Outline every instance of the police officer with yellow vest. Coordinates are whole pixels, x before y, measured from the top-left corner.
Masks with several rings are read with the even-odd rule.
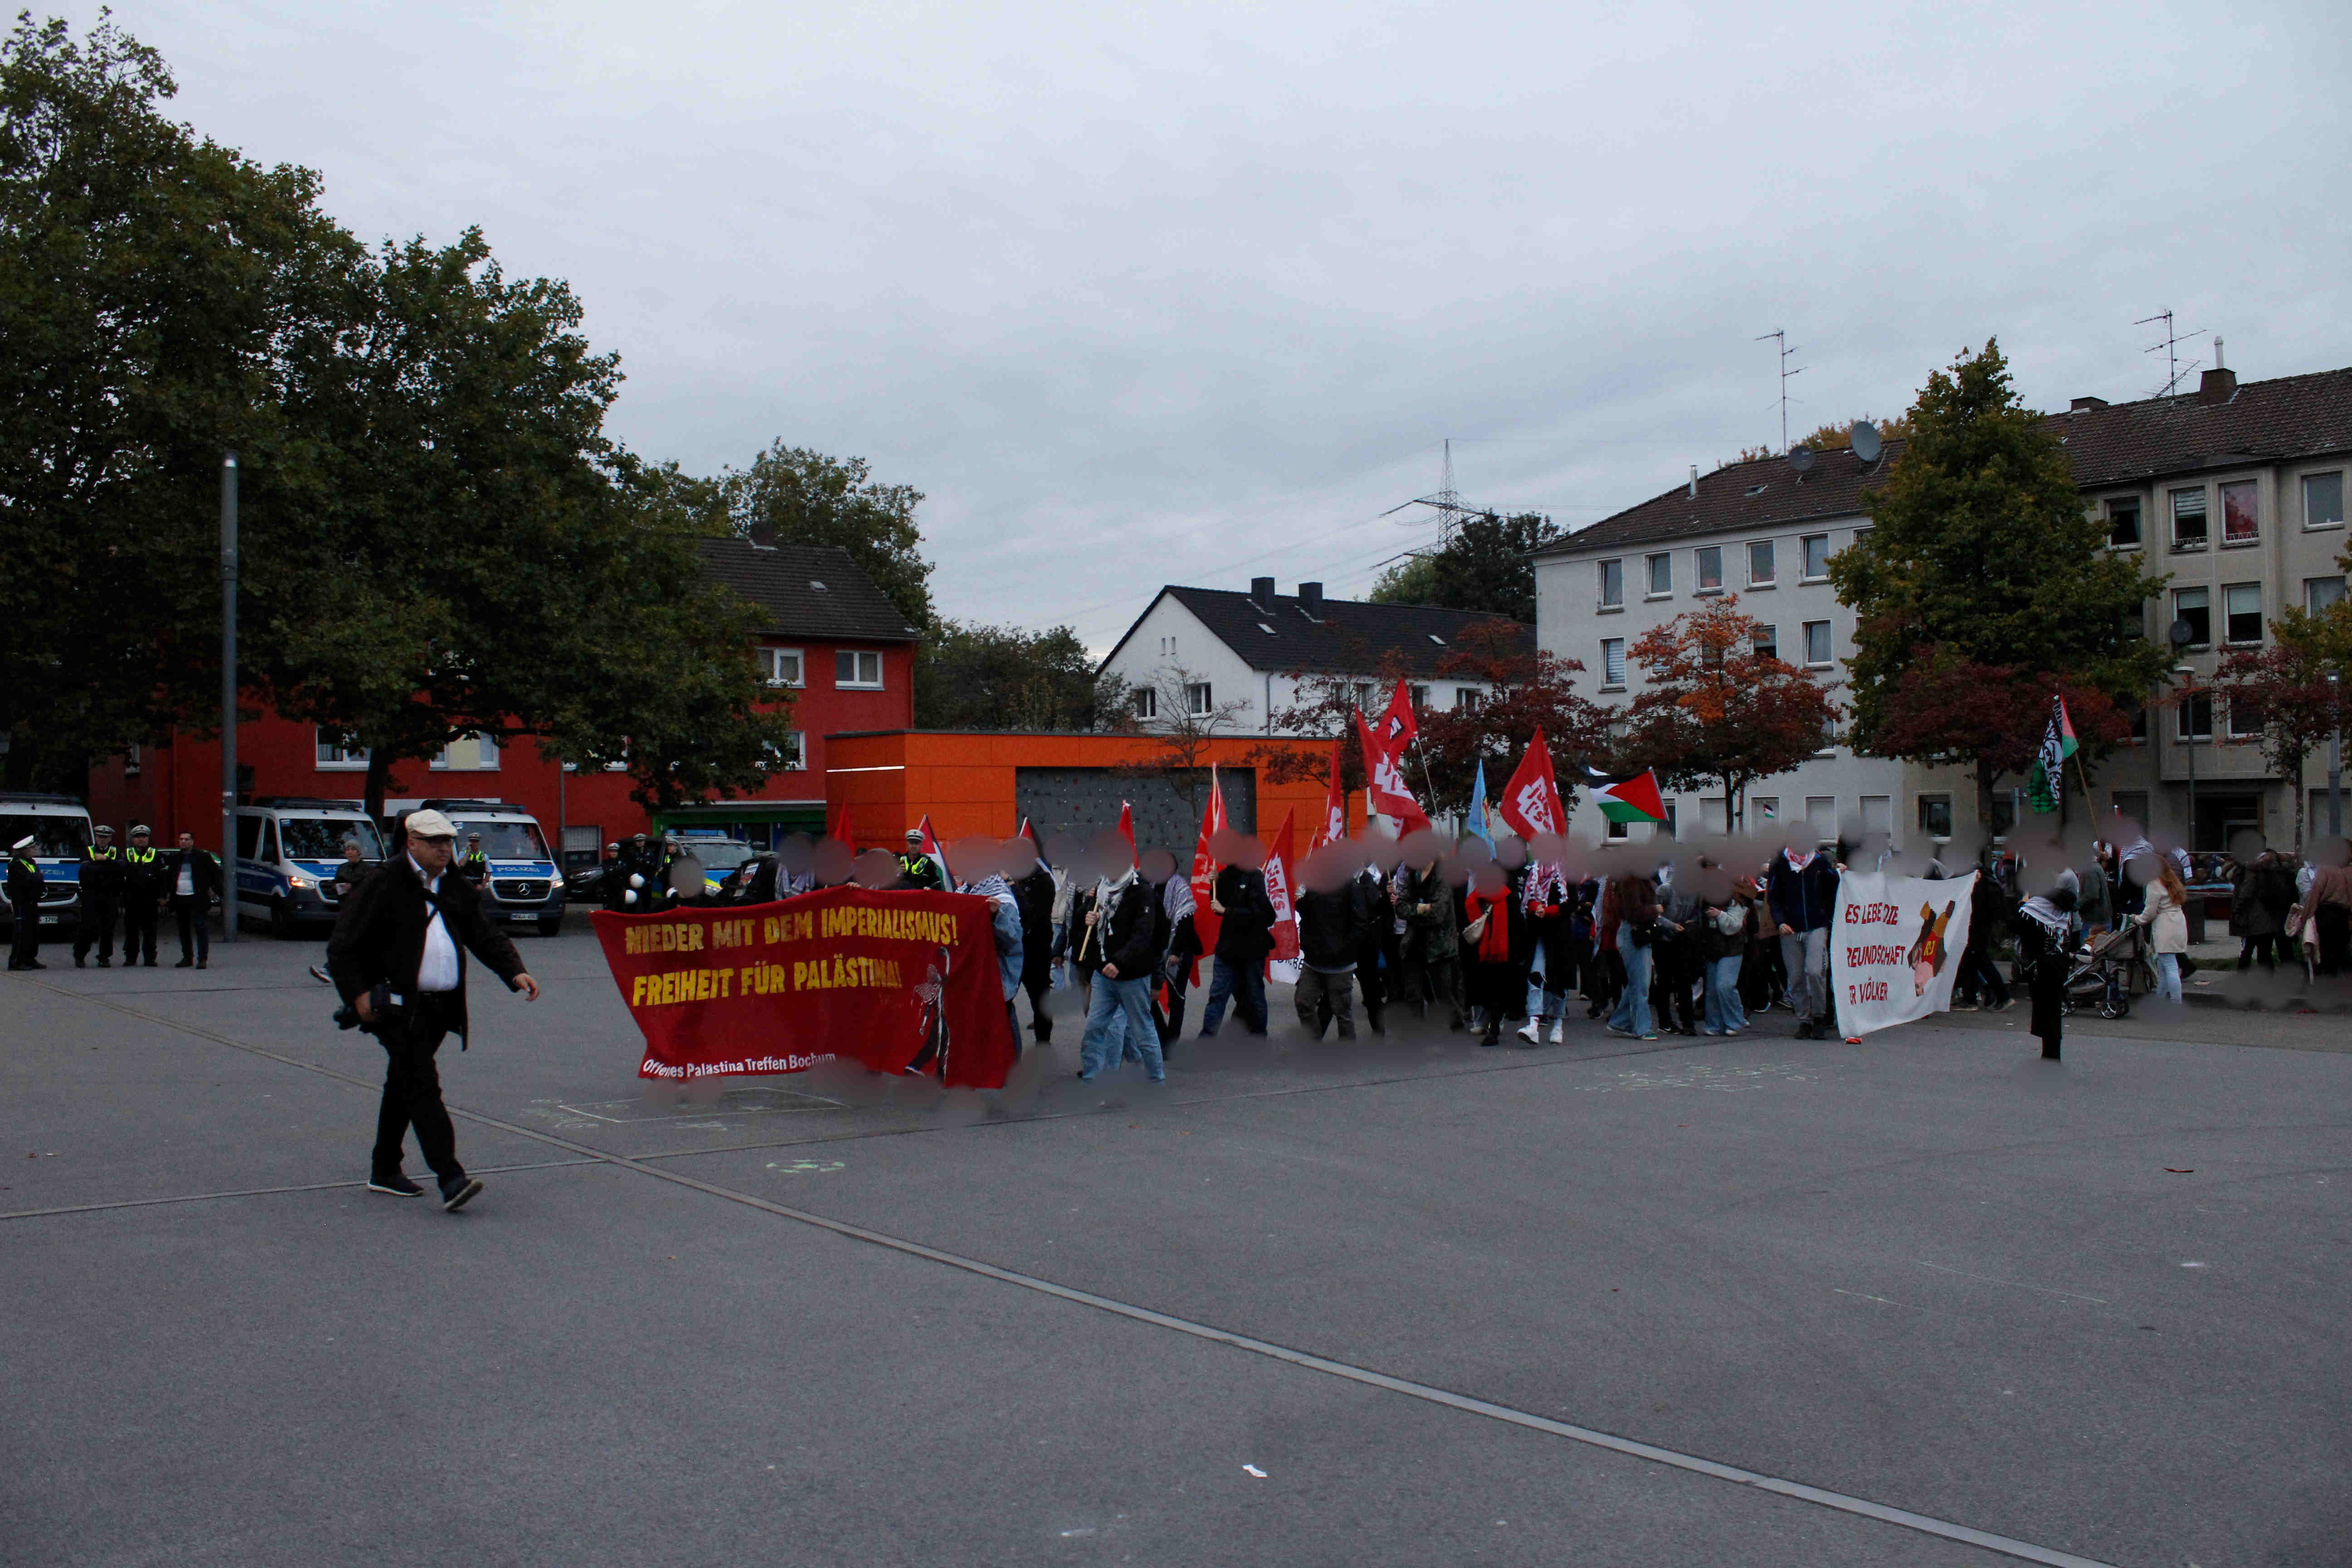
[[[919,828],[908,829],[905,835],[906,849],[898,858],[900,872],[898,886],[901,889],[926,890],[944,890],[944,878],[938,861],[923,850],[923,834]]]
[[[96,845],[83,847],[79,868],[79,919],[74,944],[75,966],[83,968],[92,945],[97,946],[100,967],[110,967],[115,942],[115,924],[120,907],[123,876],[123,860],[113,842],[114,828],[109,824],[95,827]]]
[[[7,965],[8,970],[36,970],[47,968],[37,959],[39,905],[47,882],[33,856],[37,844],[36,836],[26,835],[12,847],[5,873],[5,892],[13,916],[13,941]]]
[[[457,862],[457,872],[478,889],[484,884],[489,873],[489,863],[482,848],[480,834],[469,833],[467,837],[466,849]]]
[[[156,967],[159,910],[169,889],[169,871],[163,855],[151,846],[149,826],[135,823],[130,830],[131,847],[123,852],[122,894],[125,967],[143,962],[146,967]]]

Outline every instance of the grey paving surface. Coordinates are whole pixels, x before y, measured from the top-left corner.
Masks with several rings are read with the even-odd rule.
[[[2352,1042],[2341,1017],[2194,1010],[2076,1026],[2063,1064],[2039,1063],[2020,1014],[1958,1016],[1847,1045],[1792,1040],[1778,1019],[1735,1041],[1628,1043],[1578,1020],[1566,1047],[1486,1052],[1446,1034],[1322,1046],[1230,1037],[1179,1053],[1167,1090],[1070,1082],[1063,1038],[1014,1111],[841,1080],[763,1080],[697,1103],[649,1102],[635,1083],[635,1038],[589,941],[571,935],[524,946],[548,999],[478,998],[478,1047],[443,1058],[465,1156],[490,1191],[460,1217],[363,1192],[376,1047],[331,1026],[303,946],[243,942],[204,973],[51,970],[0,983],[0,1325],[13,1394],[0,1436],[0,1563],[1995,1563],[1998,1554],[1348,1381],[814,1228],[720,1194],[803,1209],[1033,1277],[1416,1383],[2116,1564],[2317,1564],[2348,1560],[2343,1359]]]

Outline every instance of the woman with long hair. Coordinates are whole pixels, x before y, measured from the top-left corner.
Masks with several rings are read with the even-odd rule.
[[[2188,930],[2185,912],[2186,889],[2176,867],[2168,858],[2156,858],[2156,880],[2147,889],[2144,908],[2135,920],[2151,931],[2155,952],[2153,961],[2159,999],[2179,1004],[2183,999],[2179,959],[2188,950]]]

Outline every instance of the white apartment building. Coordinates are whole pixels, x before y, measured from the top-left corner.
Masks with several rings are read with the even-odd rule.
[[[2220,849],[2237,827],[2252,826],[2282,845],[2292,837],[2294,789],[2310,790],[2311,821],[2325,831],[2325,756],[2314,758],[2300,781],[2273,776],[2247,717],[2195,695],[2228,649],[2263,647],[2272,617],[2287,605],[2318,608],[2345,595],[2345,481],[2352,468],[2352,369],[2240,384],[2231,370],[2207,371],[2197,392],[2119,405],[2086,397],[2048,421],[2065,446],[2086,505],[2109,523],[2111,548],[2145,553],[2151,572],[2170,579],[2146,608],[2147,636],[2166,643],[2177,622],[2188,629],[2175,687],[2152,691],[2137,734],[2093,773],[2095,809],[2135,818],[2168,840]],[[1868,526],[1861,501],[1899,458],[1903,444],[1891,441],[1874,464],[1844,451],[1822,454],[1801,474],[1783,456],[1722,468],[1576,533],[1537,555],[1538,642],[1549,653],[1582,661],[1601,701],[1629,702],[1641,679],[1628,651],[1643,632],[1714,597],[1737,595],[1741,610],[1766,624],[1780,658],[1843,683],[1854,618],[1827,584],[1826,561]],[[1924,850],[1953,838],[1969,853],[2020,814],[2024,779],[2007,779],[1985,823],[1969,769],[1924,767],[1856,754],[1834,741],[1795,771],[1750,786],[1748,826],[1801,818],[1824,835],[1846,823],[1886,830],[1897,847]],[[1677,835],[1722,828],[1723,802],[1688,795],[1673,799]],[[1598,836],[1603,825],[1580,812],[1576,831]]]

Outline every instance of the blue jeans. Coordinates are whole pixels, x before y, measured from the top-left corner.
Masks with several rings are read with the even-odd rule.
[[[1738,997],[1738,984],[1742,963],[1742,954],[1734,953],[1712,960],[1706,966],[1705,998],[1705,1027],[1710,1032],[1744,1029],[1748,1024]]]
[[[1609,1025],[1642,1037],[1654,1034],[1649,999],[1653,959],[1650,946],[1633,944],[1629,934],[1621,927],[1619,951],[1626,973],[1626,986]]]
[[[1141,1056],[1151,1081],[1161,1081],[1165,1076],[1161,1049],[1149,1005],[1153,976],[1148,973],[1114,980],[1098,972],[1093,975],[1088,1015],[1081,1051],[1080,1072],[1089,1079],[1117,1067],[1121,1060],[1122,1042]]]
[[[1526,1014],[1531,1020],[1546,1016],[1553,1011],[1547,1000],[1549,974],[1545,953],[1539,942],[1532,956],[1528,979],[1526,1000]]]
[[[1255,965],[1237,970],[1220,958],[1213,960],[1210,992],[1202,1019],[1201,1037],[1213,1037],[1221,1026],[1228,1002],[1232,1002],[1245,1030],[1260,1036],[1267,1032],[1268,1022],[1263,970]]]
[[[2154,955],[2153,963],[2158,982],[2157,994],[2159,1000],[2179,1003],[2183,999],[2179,954],[2165,952],[2159,952]]]

